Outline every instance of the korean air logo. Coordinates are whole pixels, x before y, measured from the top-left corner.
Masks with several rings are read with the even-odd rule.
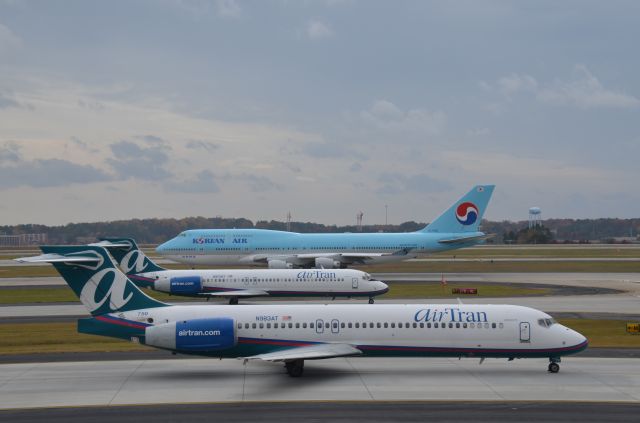
[[[195,243],[199,244],[203,244],[205,243],[205,239],[201,237],[202,238],[199,238],[195,239]]]
[[[476,205],[470,202],[464,202],[457,206],[456,213],[456,218],[458,222],[465,226],[474,224],[478,217],[479,213],[478,209]]]

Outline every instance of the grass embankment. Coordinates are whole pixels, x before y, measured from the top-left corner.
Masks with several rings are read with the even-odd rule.
[[[77,334],[75,321],[66,323],[34,323],[0,324],[0,354],[19,354],[65,352],[96,352],[137,351],[150,350],[150,348],[141,345],[105,337]],[[626,321],[616,320],[570,319],[560,319],[560,323],[568,326],[580,332],[589,339],[590,347],[627,348],[640,348],[640,335],[631,335],[626,333]]]
[[[572,261],[508,262],[493,262],[492,261],[461,261],[455,262],[415,261],[367,266],[356,266],[357,269],[371,273],[501,273],[535,273],[550,272],[623,273],[640,272],[640,262]]]
[[[67,286],[55,286],[57,287],[37,288],[15,288],[0,289],[0,304],[48,303],[69,302],[79,302],[77,297]],[[202,301],[206,298],[197,298],[193,299],[188,297],[171,296],[166,294],[144,289],[144,292],[153,297],[162,301],[174,302],[181,301]]]
[[[507,297],[516,296],[547,295],[551,293],[551,289],[543,288],[524,288],[501,285],[483,285],[477,286],[479,295],[452,294],[452,288],[463,288],[474,287],[473,284],[449,283],[445,289],[438,283],[391,283],[389,292],[381,298],[398,298],[417,299],[451,297],[451,298],[472,296],[491,297]],[[69,302],[78,302],[77,296],[66,286],[41,288],[12,288],[0,289],[0,304],[48,303]],[[158,300],[170,302],[189,301],[204,301],[205,297],[194,298],[175,296],[145,289],[144,292]]]
[[[429,257],[438,258],[451,258],[454,256],[458,258],[568,258],[636,258],[640,257],[640,247],[624,247],[620,248],[612,247],[590,247],[568,246],[558,246],[554,247],[546,246],[513,246],[493,247],[487,246],[461,249],[435,254]]]

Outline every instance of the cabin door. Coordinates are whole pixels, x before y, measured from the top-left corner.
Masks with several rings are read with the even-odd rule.
[[[335,334],[339,333],[339,329],[340,325],[338,320],[337,319],[333,319],[331,322],[331,332]]]
[[[319,333],[319,334],[324,332],[324,324],[323,320],[319,319],[317,319],[316,322],[316,332]]]
[[[357,289],[358,287],[358,278],[352,278],[352,289]]]
[[[530,342],[530,323],[528,322],[520,322],[520,342]]]

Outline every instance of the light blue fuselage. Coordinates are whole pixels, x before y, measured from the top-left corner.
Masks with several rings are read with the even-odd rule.
[[[336,254],[385,254],[378,257],[373,256],[367,257],[366,263],[406,260],[420,254],[439,252],[479,244],[483,240],[471,240],[455,244],[438,242],[458,237],[459,233],[412,232],[408,233],[372,233],[304,234],[291,232],[255,229],[230,229],[208,230],[187,230],[156,248],[158,253],[173,260],[191,264],[221,265],[226,264],[260,264],[260,256],[267,256],[271,259],[281,257],[290,261],[294,260],[291,256],[310,254],[317,256],[325,255],[329,257]],[[483,236],[482,232],[467,233],[464,236]]]

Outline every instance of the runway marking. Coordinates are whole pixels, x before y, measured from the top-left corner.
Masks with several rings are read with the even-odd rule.
[[[349,359],[350,358],[345,358],[345,360],[350,366],[360,380],[364,388],[371,399],[375,401],[375,399],[364,380],[364,379],[359,371],[357,370],[353,364]]]
[[[132,376],[136,373],[138,369],[146,363],[146,360],[144,360],[139,363],[140,364],[134,368],[124,380],[120,385],[111,399],[108,403],[109,404],[106,405],[111,406],[116,397],[117,397],[123,388],[127,383]]]

